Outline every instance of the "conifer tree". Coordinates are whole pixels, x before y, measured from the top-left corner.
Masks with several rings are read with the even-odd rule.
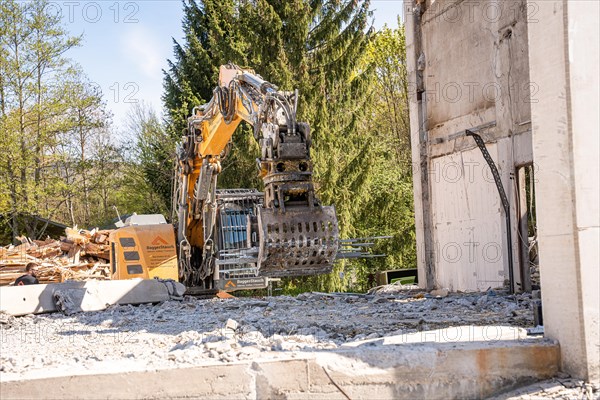
[[[368,27],[370,1],[287,1],[263,0],[255,2],[245,2],[247,22],[252,31],[261,33],[250,38],[253,42],[249,47],[257,56],[253,57],[266,73],[271,73],[274,78],[268,77],[277,83],[276,78],[289,85],[285,89],[300,88],[299,119],[310,123],[313,147],[312,156],[315,167],[315,179],[321,199],[324,204],[335,204],[340,224],[340,236],[349,237],[356,235],[356,216],[369,194],[365,184],[370,175],[369,152],[370,137],[359,127],[367,112],[366,104],[371,93],[373,75],[370,68],[359,69],[361,58],[371,40],[372,32]],[[341,263],[332,274],[316,278],[302,278],[306,282],[323,290],[342,290],[345,285],[342,272],[346,266]]]

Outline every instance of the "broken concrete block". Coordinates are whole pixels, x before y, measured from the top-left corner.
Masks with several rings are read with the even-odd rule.
[[[228,319],[223,330],[223,335],[227,337],[228,338],[233,338],[237,329],[239,325],[238,322],[232,319]]]
[[[448,296],[449,292],[450,291],[446,288],[441,288],[443,289],[439,289],[433,290],[430,292],[430,294],[435,297],[444,297]]]
[[[53,297],[57,310],[61,312],[66,315],[71,315],[83,311],[81,305],[86,292],[85,289],[73,288],[65,290],[55,290],[53,293]]]
[[[171,299],[176,300],[182,300],[186,290],[186,286],[182,284],[171,279],[162,279],[158,281],[162,283],[166,286]]]
[[[235,331],[238,327],[238,322],[232,319],[228,319],[226,322],[226,329],[229,329]]]
[[[150,279],[132,279],[130,280],[77,282],[73,281],[57,284],[44,284],[21,286],[12,286],[0,287],[0,311],[13,316],[35,314],[65,310],[71,312],[104,310],[109,306],[115,304],[132,304],[155,303],[167,301],[176,298],[174,295],[182,293],[181,283],[173,282],[168,285],[158,280]]]

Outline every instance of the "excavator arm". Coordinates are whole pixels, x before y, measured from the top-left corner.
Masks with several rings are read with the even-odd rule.
[[[244,265],[253,264],[258,275],[272,277],[306,275],[330,272],[339,246],[337,218],[334,207],[321,205],[314,192],[310,154],[310,129],[308,124],[296,121],[298,93],[279,91],[276,86],[264,80],[252,71],[230,64],[220,67],[219,84],[214,90],[213,96],[207,104],[195,108],[178,148],[177,190],[180,278],[186,285],[211,288],[212,282],[219,279],[219,263],[223,261],[224,254]],[[254,194],[247,199],[236,197],[236,205],[252,198],[252,210],[244,215],[245,228],[244,243],[232,250],[226,244],[230,228],[217,224],[219,208],[227,206],[219,197],[217,178],[221,170],[221,161],[226,157],[233,133],[243,120],[250,124],[261,151],[257,166],[264,185],[263,199],[257,200]]]

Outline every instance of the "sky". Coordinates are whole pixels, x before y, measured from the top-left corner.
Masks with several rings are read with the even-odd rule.
[[[114,125],[118,129],[125,128],[128,111],[135,102],[143,102],[153,108],[160,114],[162,110],[161,98],[163,77],[162,70],[167,68],[167,60],[173,58],[173,38],[182,44],[183,32],[181,24],[183,15],[181,1],[177,0],[115,1],[67,1],[52,1],[49,6],[53,12],[60,13],[64,26],[71,35],[83,35],[82,45],[69,51],[68,56],[80,66],[92,82],[100,87],[108,108],[112,112]],[[397,16],[402,10],[402,0],[373,0],[372,5],[375,29],[379,29],[386,24],[391,27],[396,27]]]

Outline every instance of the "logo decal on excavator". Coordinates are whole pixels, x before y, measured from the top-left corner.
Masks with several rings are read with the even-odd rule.
[[[160,236],[158,236],[150,243],[155,246],[163,245],[167,245],[168,243],[167,241]]]
[[[230,280],[225,284],[225,288],[232,287],[236,287],[236,284]]]

